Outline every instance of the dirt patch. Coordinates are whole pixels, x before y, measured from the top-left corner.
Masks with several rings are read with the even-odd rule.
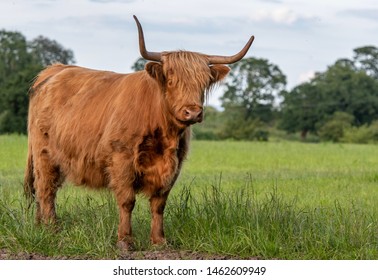
[[[54,259],[49,257],[43,256],[38,254],[21,252],[19,253],[13,253],[8,251],[4,249],[0,249],[0,260],[41,260]]]
[[[131,260],[220,260],[241,259],[236,256],[209,254],[198,252],[186,251],[164,250],[159,251],[149,251],[129,252],[120,255],[120,259]],[[253,258],[247,258],[250,259],[258,259],[255,257]]]
[[[164,250],[158,250],[156,251],[139,251],[125,252],[121,253],[117,259],[122,260],[222,260],[241,259],[235,256],[211,254],[202,253],[198,252],[186,251]],[[13,253],[8,251],[4,249],[0,249],[0,260],[70,260],[89,259],[85,257],[80,258],[74,257],[69,257],[63,256],[55,257],[45,256],[40,254],[23,252],[19,253]],[[246,258],[256,260],[256,257]]]

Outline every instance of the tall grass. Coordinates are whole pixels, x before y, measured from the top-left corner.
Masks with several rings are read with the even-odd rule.
[[[368,214],[363,210],[354,205],[343,206],[336,202],[328,207],[316,208],[298,206],[297,200],[285,200],[274,186],[264,199],[257,199],[257,195],[249,189],[240,189],[236,192],[222,191],[220,185],[205,189],[199,194],[194,195],[189,187],[184,187],[170,198],[166,213],[166,233],[172,249],[194,251],[226,255],[236,258],[256,257],[266,259],[378,259],[378,233],[377,216]],[[111,194],[105,193],[88,195],[81,191],[66,190],[59,200],[60,229],[35,225],[33,211],[27,211],[23,201],[17,200],[6,204],[2,200],[0,219],[0,246],[15,253],[19,252],[36,253],[52,257],[111,259],[119,257],[120,252],[115,248],[117,225],[117,210]],[[133,224],[137,250],[150,250],[148,234],[150,217],[147,206],[140,202],[134,214]],[[71,192],[77,192],[73,198]]]
[[[171,248],[175,250],[188,250],[214,254],[224,254],[234,258],[293,259],[378,259],[378,176],[376,171],[378,164],[377,147],[372,145],[335,145],[288,143],[196,142],[192,146],[192,151],[181,176],[168,200],[165,218],[166,235]],[[35,253],[54,258],[66,258],[114,259],[122,256],[115,246],[118,226],[118,211],[112,194],[106,190],[96,192],[68,185],[58,192],[57,211],[60,228],[37,226],[34,221],[34,207],[28,208],[22,193],[22,181],[26,152],[26,138],[21,136],[0,136],[0,248],[13,253]],[[134,213],[133,222],[136,250],[150,250],[149,237],[150,214],[147,200],[139,197]]]
[[[169,215],[169,220],[174,230],[171,234],[174,238],[175,245],[179,247],[192,248],[201,251],[226,254],[243,257],[255,256],[266,259],[276,258],[285,259],[378,259],[378,233],[377,216],[366,214],[364,210],[352,205],[349,207],[341,206],[337,201],[328,207],[319,208],[303,207],[299,206],[296,199],[286,200],[281,196],[275,187],[262,199],[258,199],[253,191],[241,189],[235,192],[225,192],[221,190],[221,186],[215,186],[202,192],[200,196],[193,196],[189,188],[184,188],[171,205]]]

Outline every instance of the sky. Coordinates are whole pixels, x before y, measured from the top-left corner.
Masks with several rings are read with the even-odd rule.
[[[216,55],[233,55],[243,47],[251,35],[255,35],[255,41],[246,56],[268,59],[270,63],[276,64],[287,77],[287,89],[309,80],[315,73],[324,71],[339,58],[352,58],[354,48],[370,45],[378,46],[378,0],[372,0],[248,0],[0,0],[0,28],[9,31],[20,31],[29,41],[40,35],[57,41],[65,47],[73,50],[77,64],[84,67],[126,73],[132,71],[131,67],[139,56],[137,33],[136,25],[132,16],[137,15],[143,27],[147,49],[153,51],[187,50]],[[219,88],[209,101],[210,105],[220,107],[219,97],[223,92]]]

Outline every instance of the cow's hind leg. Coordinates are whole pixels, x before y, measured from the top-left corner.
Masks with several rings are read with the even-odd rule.
[[[54,223],[56,220],[55,202],[56,194],[58,189],[61,185],[63,180],[58,166],[54,166],[50,161],[48,151],[44,148],[35,163],[35,181],[34,181],[36,192],[36,203],[37,207],[36,218],[37,222],[47,224]]]
[[[150,239],[152,244],[157,245],[161,245],[166,244],[166,240],[164,236],[163,220],[163,216],[167,198],[169,194],[169,192],[165,192],[164,194],[159,194],[153,195],[150,199],[150,208],[152,217],[151,224],[151,230]]]

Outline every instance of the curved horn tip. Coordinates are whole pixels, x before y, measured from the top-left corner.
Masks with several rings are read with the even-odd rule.
[[[137,24],[140,25],[140,23],[136,15],[133,15],[133,17]]]
[[[160,61],[161,59],[161,53],[159,52],[151,52],[147,51],[145,44],[143,30],[141,25],[138,19],[134,14],[133,16],[134,18],[138,29],[139,41],[139,49],[142,57],[148,60],[155,61]]]
[[[246,54],[254,41],[255,37],[256,36],[252,35],[245,46],[246,49],[247,47],[246,53],[244,54]]]
[[[253,34],[250,39],[251,43],[252,44],[255,38],[255,36]]]
[[[247,53],[253,42],[255,37],[253,36],[252,35],[246,44],[240,52],[234,55],[230,56],[218,56],[214,55],[208,56],[209,62],[209,64],[231,64],[236,62],[242,59]]]

